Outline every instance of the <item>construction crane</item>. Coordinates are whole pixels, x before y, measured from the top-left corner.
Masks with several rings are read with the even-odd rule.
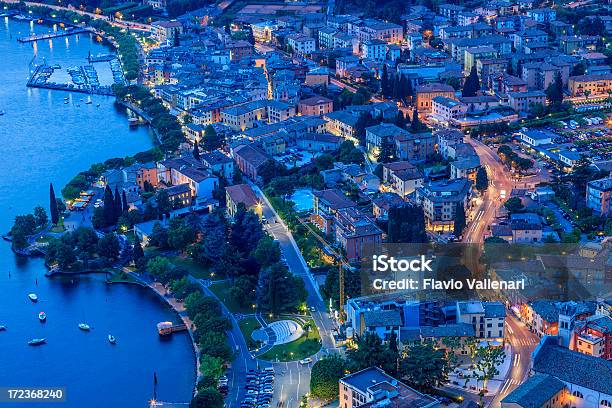
[[[350,265],[344,255],[337,251],[308,224],[300,218],[299,221],[326,249],[333,255],[338,266],[339,292],[339,311],[340,321],[344,323],[344,307],[346,298],[345,295],[345,281],[343,267],[350,268]]]

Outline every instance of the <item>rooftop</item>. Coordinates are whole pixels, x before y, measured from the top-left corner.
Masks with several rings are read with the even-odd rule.
[[[502,404],[508,404],[513,403],[526,408],[533,407],[539,407],[543,406],[557,394],[565,388],[565,384],[558,379],[550,375],[544,374],[536,374],[530,378],[509,394],[502,400]]]

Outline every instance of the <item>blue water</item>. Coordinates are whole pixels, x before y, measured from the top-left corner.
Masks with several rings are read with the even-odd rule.
[[[35,406],[90,407],[144,407],[153,395],[153,372],[158,374],[157,398],[166,401],[189,401],[193,386],[195,358],[187,334],[183,333],[163,340],[156,334],[155,323],[178,318],[163,302],[149,291],[133,285],[107,285],[101,277],[91,276],[74,280],[45,278],[43,260],[18,258],[10,250],[8,243],[0,240],[0,325],[6,325],[8,330],[0,333],[0,386],[62,386],[67,388],[67,403],[54,405],[40,403]],[[15,215],[28,212],[37,204],[48,207],[48,184],[53,181],[57,193],[74,174],[108,158],[133,154],[152,147],[152,139],[147,129],[129,130],[125,114],[114,106],[112,98],[95,96],[90,106],[79,101],[85,95],[26,88],[28,64],[36,53],[36,61],[66,66],[83,65],[89,50],[94,54],[109,52],[105,47],[82,35],[41,42],[34,47],[30,44],[20,44],[14,39],[31,31],[49,31],[48,27],[36,26],[30,27],[29,23],[0,18],[0,110],[6,111],[0,122],[0,233],[8,230]],[[46,337],[49,343],[40,347],[29,347],[26,342],[35,337]],[[78,330],[77,326],[82,320],[94,327],[89,334]],[[47,312],[48,322],[40,324],[36,316],[41,310]],[[35,291],[41,300],[36,304],[31,303],[26,296]],[[110,332],[117,338],[117,346],[111,346],[106,339]],[[25,404],[0,404],[3,408]],[[65,96],[70,96],[70,104],[64,104]]]
[[[294,202],[295,204],[294,208],[298,211],[311,211],[314,206],[314,200],[313,195],[311,189],[306,189],[296,189],[292,196],[288,199]]]

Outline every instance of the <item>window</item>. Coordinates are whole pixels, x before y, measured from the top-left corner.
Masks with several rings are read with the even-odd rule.
[[[582,399],[584,398],[583,394],[579,391],[574,391],[572,394],[572,396]]]

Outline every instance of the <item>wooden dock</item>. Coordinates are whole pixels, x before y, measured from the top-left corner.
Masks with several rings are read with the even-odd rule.
[[[21,37],[16,40],[19,42],[24,43],[50,39],[67,36],[88,32],[91,31],[85,28],[73,28],[71,29],[63,30],[58,32],[33,35],[25,37]]]

